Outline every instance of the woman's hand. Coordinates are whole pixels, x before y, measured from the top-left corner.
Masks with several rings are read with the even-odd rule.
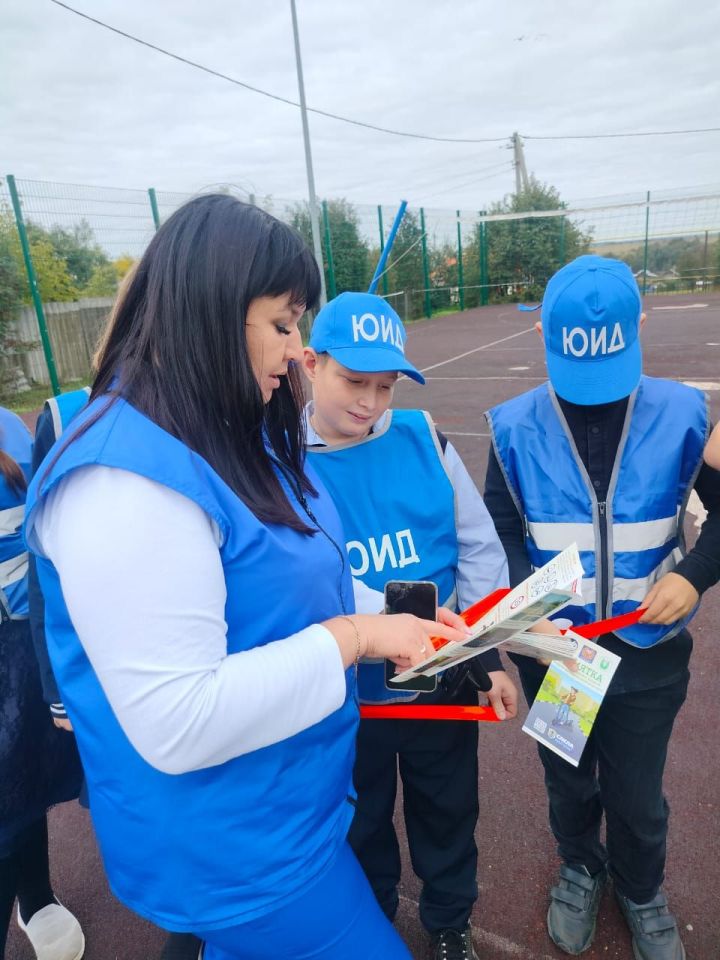
[[[402,669],[407,669],[425,660],[433,651],[431,636],[458,642],[466,639],[470,632],[457,615],[441,607],[437,615],[443,619],[437,621],[423,620],[408,614],[376,615],[354,615],[333,618],[323,624],[333,635],[337,641],[346,667],[354,663],[357,655],[374,659],[389,659]]]

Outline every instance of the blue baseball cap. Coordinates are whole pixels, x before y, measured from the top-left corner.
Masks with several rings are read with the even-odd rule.
[[[636,281],[629,267],[623,262],[594,255],[586,255],[577,258],[557,272],[548,282],[541,306],[542,325],[549,379],[557,395],[580,406],[613,402],[629,395],[638,385],[642,371],[642,356],[639,336],[641,312],[641,299]]]
[[[339,363],[353,371],[369,373],[396,371],[403,373],[421,384],[425,383],[424,376],[404,357],[406,334],[400,317],[385,300],[375,294],[355,292],[344,292],[329,302],[317,314],[311,330],[309,346],[319,353],[327,352]]]

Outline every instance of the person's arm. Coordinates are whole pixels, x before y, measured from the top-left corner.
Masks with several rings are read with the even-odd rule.
[[[29,560],[28,584],[29,606],[29,621],[32,640],[39,668],[43,697],[49,707],[54,720],[67,724],[67,716],[62,702],[49,658],[45,633],[44,601],[38,580],[35,559],[31,553]],[[55,430],[50,410],[46,404],[37,420],[31,465],[33,477],[46,455],[55,442]]]
[[[511,494],[497,459],[493,446],[489,451],[485,485],[484,501],[506,554],[508,562],[510,584],[513,588],[532,574],[532,568],[526,546],[523,520]]]
[[[456,582],[459,609],[465,609],[495,590],[508,585],[508,568],[506,556],[486,506],[477,488],[455,448],[448,441],[444,454],[448,474],[455,492],[456,514],[456,528],[458,544],[458,564]],[[498,649],[493,649],[481,655],[478,659],[488,674],[503,670]]]
[[[459,608],[464,609],[499,588],[508,586],[508,567],[505,553],[483,499],[455,448],[448,441],[444,454],[447,471],[455,492],[456,514],[456,528],[458,544],[458,566],[456,580]],[[517,713],[517,689],[504,670],[498,649],[494,648],[480,655],[477,659],[493,684],[486,698],[500,719],[513,718]],[[473,670],[473,661],[469,665]]]
[[[37,518],[33,545],[52,561],[60,577],[65,603],[81,643],[124,732],[145,761],[166,773],[180,773],[211,766],[288,738],[323,719],[342,705],[346,696],[345,668],[360,656],[388,657],[407,667],[422,660],[427,638],[435,634],[458,641],[463,635],[456,629],[404,615],[337,617],[258,647],[228,655],[225,618],[226,586],[214,524],[196,503],[160,484],[120,469],[92,466],[72,474],[51,493]]]
[[[720,472],[704,462],[699,471],[694,488],[707,512],[707,516],[694,546],[672,571],[664,576],[651,588],[641,605],[648,607],[640,622],[664,624],[672,623],[687,615],[696,604],[703,593],[720,580]]]
[[[710,467],[716,470],[720,470],[720,422],[713,429],[704,451],[704,459],[706,464]]]

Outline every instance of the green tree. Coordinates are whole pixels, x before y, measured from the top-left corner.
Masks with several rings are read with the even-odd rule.
[[[45,302],[70,302],[78,299],[79,291],[70,273],[64,260],[58,256],[50,240],[39,232],[34,232],[31,240],[29,236],[30,253],[37,280],[41,298]],[[25,302],[32,302],[28,285]],[[20,251],[18,242],[17,253],[19,259]]]
[[[429,267],[431,287],[435,289],[431,290],[431,304],[433,312],[445,310],[458,304],[458,270],[457,247],[448,242],[439,245],[431,244],[428,250]]]
[[[550,276],[561,266],[588,250],[591,237],[569,219],[561,216],[491,222],[487,224],[489,280],[492,285],[491,294],[493,300],[539,299]],[[560,210],[566,208],[556,189],[531,177],[528,189],[507,197],[491,206],[488,213],[499,214]]]
[[[347,291],[366,290],[369,284],[371,274],[368,245],[360,235],[357,214],[353,206],[345,199],[327,201],[336,290],[337,294]],[[301,234],[312,250],[312,239],[309,207],[307,203],[294,206],[291,215],[291,223]],[[326,283],[329,292],[330,287],[328,255],[322,221],[320,227]]]
[[[38,231],[45,235],[50,242],[58,258],[64,261],[69,274],[78,290],[82,290],[89,282],[96,268],[108,264],[109,258],[97,243],[92,229],[87,221],[83,219],[69,230],[56,225],[45,231],[33,224],[28,231]]]
[[[406,211],[397,233],[394,244],[389,256],[388,287],[389,301],[405,321],[424,315],[424,281],[422,261],[422,247],[421,240],[422,232],[415,212]]]
[[[109,262],[96,266],[87,284],[81,292],[82,297],[114,297],[117,292],[118,284],[118,272],[115,264]]]
[[[8,210],[0,208],[0,398],[6,398],[16,386],[15,369],[17,365],[15,355],[33,345],[18,340],[11,327],[24,300],[28,286],[23,266],[19,258],[19,244],[14,219]]]

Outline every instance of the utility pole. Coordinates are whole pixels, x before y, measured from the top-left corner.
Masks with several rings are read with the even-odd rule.
[[[523,146],[521,138],[516,131],[511,138],[513,153],[513,163],[515,168],[516,190],[516,194],[529,190],[529,180],[526,167]]]
[[[320,307],[324,306],[327,301],[326,287],[319,227],[319,211],[316,197],[305,95],[297,18],[295,0],[290,0],[291,7],[299,94],[302,122],[306,165],[308,185],[310,216],[314,255],[319,267],[321,283],[321,292]]]

